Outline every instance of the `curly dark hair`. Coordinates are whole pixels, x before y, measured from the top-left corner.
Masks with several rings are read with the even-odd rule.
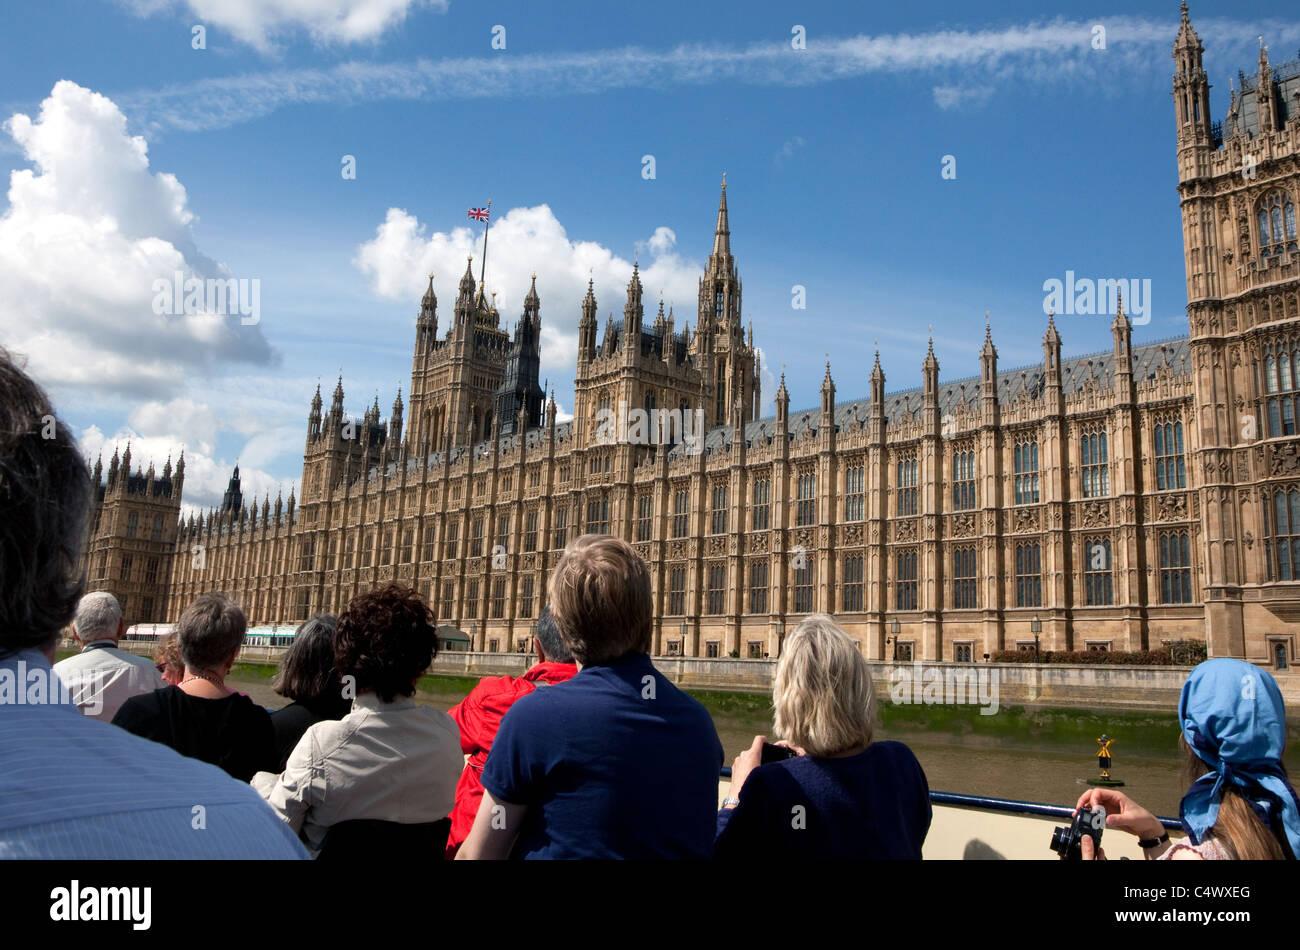
[[[415,691],[415,681],[430,665],[437,652],[436,631],[429,608],[415,590],[396,584],[390,584],[354,597],[339,619],[334,639],[335,665],[340,676],[354,675],[356,691],[373,690],[383,702],[390,702],[398,696],[412,696]]]

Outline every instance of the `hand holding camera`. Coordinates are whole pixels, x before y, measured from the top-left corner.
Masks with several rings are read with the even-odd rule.
[[[1070,825],[1066,827],[1055,827],[1049,847],[1059,855],[1062,860],[1105,859],[1100,847],[1102,834],[1107,821],[1106,811],[1100,807],[1085,807],[1077,810]]]

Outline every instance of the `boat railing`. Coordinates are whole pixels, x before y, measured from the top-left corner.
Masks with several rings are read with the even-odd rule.
[[[1006,814],[1060,819],[1068,822],[1073,815],[1074,809],[1070,806],[1031,802],[983,796],[937,791],[932,790],[929,795],[932,805],[975,809]],[[1184,830],[1180,819],[1156,816],[1166,830],[1180,833]],[[729,780],[731,776],[731,767],[723,767],[720,772],[721,778]]]

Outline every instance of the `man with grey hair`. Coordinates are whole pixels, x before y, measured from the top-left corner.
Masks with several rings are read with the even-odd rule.
[[[108,591],[96,591],[83,596],[77,606],[73,622],[74,637],[84,647],[79,654],[56,663],[53,670],[67,688],[73,700],[84,715],[109,722],[127,699],[165,686],[157,668],[152,661],[120,649],[118,643],[125,630],[125,622],[118,600]]]
[[[456,790],[456,803],[452,815],[452,825],[447,844],[447,858],[453,858],[472,827],[482,798],[483,790],[480,778],[494,739],[503,718],[517,699],[540,688],[563,683],[577,674],[577,666],[547,606],[541,609],[532,644],[539,661],[521,677],[504,676],[483,678],[466,697],[448,712],[460,731],[462,752],[469,756]]]

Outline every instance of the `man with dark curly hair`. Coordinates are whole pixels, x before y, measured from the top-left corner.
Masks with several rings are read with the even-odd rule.
[[[352,697],[352,711],[340,720],[324,720],[310,727],[296,745],[281,775],[259,772],[251,784],[315,855],[320,853],[332,828],[347,822],[377,822],[390,831],[394,825],[428,826],[447,819],[453,807],[456,782],[462,764],[457,727],[447,714],[415,702],[416,683],[436,655],[436,633],[428,607],[412,589],[393,584],[356,596],[340,617],[334,639],[335,663],[345,695]]]

